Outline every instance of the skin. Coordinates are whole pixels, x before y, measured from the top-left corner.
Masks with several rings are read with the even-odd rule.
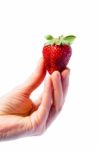
[[[45,81],[43,93],[41,94],[35,102],[32,100],[30,98],[31,93],[41,84],[44,79],[46,75],[46,71],[43,58],[41,58],[35,71],[35,72],[39,73],[37,74],[33,73],[24,83],[18,86],[12,90],[12,91],[0,98],[0,141],[2,140],[6,140],[15,139],[19,137],[29,136],[40,135],[45,131],[57,116],[62,108],[64,103],[67,92],[69,81],[69,69],[65,69],[61,74],[57,71],[53,72],[53,74],[47,77]]]

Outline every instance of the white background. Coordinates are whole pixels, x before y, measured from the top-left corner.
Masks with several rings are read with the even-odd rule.
[[[98,94],[99,86],[99,24],[99,9],[98,0],[43,0],[0,0],[0,96],[7,92],[17,85],[25,80],[34,70],[38,61],[42,54],[42,49],[44,41],[44,35],[48,34],[52,34],[53,36],[73,34],[77,36],[77,38],[72,46],[73,50],[73,54],[69,64],[69,66],[71,69],[70,84],[67,98],[63,110],[59,116],[52,125],[43,136],[37,137],[31,137],[20,139],[13,141],[0,143],[0,149],[3,150],[23,149],[48,150],[52,149],[73,150],[99,150],[99,98]],[[34,97],[43,89],[43,84],[37,91]]]

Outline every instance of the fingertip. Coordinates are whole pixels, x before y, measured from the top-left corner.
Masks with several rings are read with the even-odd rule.
[[[46,69],[44,64],[44,60],[42,56],[39,60],[34,72],[34,74],[37,73],[39,77],[40,76],[42,77],[40,78],[44,78],[46,74]]]
[[[32,73],[22,85],[21,88],[23,89],[24,93],[28,93],[26,94],[30,95],[32,91],[38,87],[44,79],[46,75],[46,69],[44,63],[43,57],[41,57],[38,62],[34,72]]]
[[[61,78],[63,90],[63,95],[66,96],[67,91],[69,83],[69,81],[70,69],[68,68],[69,69],[65,69],[61,74]]]
[[[40,66],[44,69],[46,70],[45,67],[43,56],[42,58],[41,56],[38,62],[38,66],[37,67],[39,66],[40,69]]]
[[[61,74],[62,78],[69,78],[70,73],[70,69],[68,68],[64,70],[63,70]]]
[[[58,71],[54,71],[51,76],[52,79],[59,79],[59,81],[61,77],[60,76],[60,72]]]
[[[41,63],[45,61],[44,60],[43,57],[40,57],[39,59],[39,63],[40,61]]]
[[[52,74],[52,76],[55,75],[59,76],[60,74],[60,72],[58,71],[54,71]]]

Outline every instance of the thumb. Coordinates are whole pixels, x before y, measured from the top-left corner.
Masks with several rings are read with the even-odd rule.
[[[32,91],[36,89],[41,83],[43,81],[46,74],[46,71],[43,58],[40,58],[40,59],[36,68],[34,72],[35,73],[32,73],[28,79],[23,83],[21,89],[22,87],[22,91],[29,95],[30,95]]]

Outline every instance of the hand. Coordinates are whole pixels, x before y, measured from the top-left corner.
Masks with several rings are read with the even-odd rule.
[[[46,74],[46,70],[44,64],[44,60],[40,59],[39,63],[36,70],[35,71],[22,85],[20,85],[14,89],[9,93],[1,98],[0,103],[0,140],[16,138],[21,136],[34,135],[39,135],[43,133],[48,127],[56,117],[59,113],[64,103],[66,94],[67,93],[69,78],[69,69],[65,69],[61,74],[57,71],[56,71],[50,76],[46,79],[43,92],[39,97],[37,101],[34,102],[34,101],[30,99],[30,96],[33,91],[39,86],[44,79]]]

